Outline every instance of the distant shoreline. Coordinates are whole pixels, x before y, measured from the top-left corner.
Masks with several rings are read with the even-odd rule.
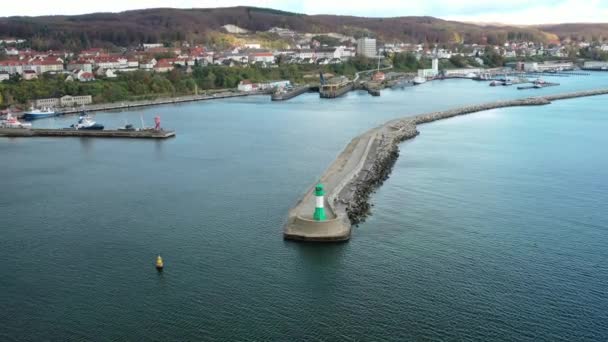
[[[59,116],[64,115],[79,113],[83,111],[91,112],[102,111],[110,111],[144,107],[191,102],[240,97],[260,95],[268,95],[267,92],[222,92],[211,95],[188,95],[172,97],[163,97],[152,100],[130,101],[125,101],[117,102],[86,105],[83,107],[75,107],[63,110],[59,110]],[[22,117],[25,113],[20,113],[17,117]]]

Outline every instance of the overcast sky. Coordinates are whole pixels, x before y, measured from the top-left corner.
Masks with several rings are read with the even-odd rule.
[[[378,17],[420,15],[428,15],[446,19],[466,21],[504,23],[515,24],[533,24],[575,22],[608,22],[608,0],[509,0],[505,1],[471,0],[378,0],[374,1],[348,0],[197,0],[113,0],[91,1],[55,0],[50,1],[33,0],[23,3],[17,1],[3,0],[0,16],[24,15],[29,16],[60,14],[79,14],[97,12],[118,12],[126,10],[158,7],[201,8],[220,6],[224,7],[242,5],[266,7],[309,14],[336,14]]]

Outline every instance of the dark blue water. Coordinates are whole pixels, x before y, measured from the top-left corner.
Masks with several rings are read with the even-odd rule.
[[[421,126],[421,136],[401,146],[402,153],[389,180],[373,197],[373,216],[355,230],[351,242],[339,245],[312,245],[283,242],[281,232],[289,208],[354,135],[391,118],[498,99],[603,87],[608,75],[598,75],[558,79],[563,86],[526,92],[463,80],[435,82],[418,87],[384,92],[379,99],[360,92],[332,101],[322,101],[310,93],[285,103],[273,103],[262,97],[149,108],[140,111],[96,114],[96,120],[110,127],[162,115],[164,126],[178,129],[177,139],[165,141],[66,139],[1,139],[0,252],[0,340],[460,340],[603,341],[608,339],[608,251],[608,158],[604,151],[608,141],[608,96],[563,101],[542,107],[495,110]],[[37,122],[37,126],[66,127],[76,118],[68,117]],[[159,276],[153,266],[157,252],[164,256],[166,268]]]

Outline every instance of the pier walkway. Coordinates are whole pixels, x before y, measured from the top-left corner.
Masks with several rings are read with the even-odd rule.
[[[285,239],[308,241],[347,241],[351,235],[351,225],[361,222],[369,213],[369,196],[388,176],[399,153],[398,143],[418,136],[417,125],[453,117],[492,109],[517,106],[526,106],[545,105],[557,100],[608,94],[608,89],[594,90],[494,102],[463,107],[439,112],[435,112],[392,120],[368,131],[353,139],[315,184],[323,183],[328,192],[325,205],[328,213],[328,220],[315,222],[312,218],[314,210],[313,184],[289,212],[283,235]]]

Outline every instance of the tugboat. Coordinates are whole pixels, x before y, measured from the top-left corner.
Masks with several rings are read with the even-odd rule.
[[[44,118],[53,117],[59,114],[56,111],[46,108],[42,110],[38,109],[34,109],[33,106],[29,111],[24,113],[24,119],[29,121]]]
[[[19,121],[9,113],[6,114],[6,119],[0,121],[0,127],[5,128],[31,128],[33,124],[29,123],[23,123]]]
[[[93,121],[87,113],[83,112],[79,118],[79,119],[77,123],[70,126],[71,128],[79,130],[103,130],[104,126]]]

